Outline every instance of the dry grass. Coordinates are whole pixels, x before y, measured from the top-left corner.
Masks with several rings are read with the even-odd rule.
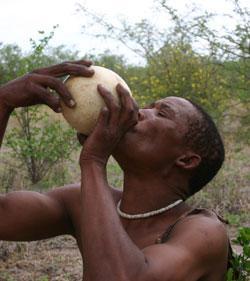
[[[5,242],[0,242],[0,281],[17,281],[21,280],[26,281],[45,281],[49,280],[54,281],[79,281],[82,277],[82,260],[74,239],[68,236],[63,236],[52,239],[41,241],[25,243]]]

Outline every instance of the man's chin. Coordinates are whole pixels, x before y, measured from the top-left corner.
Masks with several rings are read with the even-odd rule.
[[[126,152],[126,149],[131,142],[132,141],[131,137],[133,133],[133,132],[128,131],[124,136],[123,134],[123,136],[120,140],[112,154],[113,154],[113,156],[117,154],[124,153],[125,150]]]
[[[137,132],[137,125],[133,126],[126,132],[129,133],[133,133]]]
[[[137,131],[133,126],[132,128],[127,131],[123,136],[120,141],[119,144],[121,143],[125,143],[124,144],[128,142],[129,140],[130,142],[131,137],[133,137]]]

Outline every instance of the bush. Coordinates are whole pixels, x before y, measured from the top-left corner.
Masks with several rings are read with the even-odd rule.
[[[242,246],[242,254],[238,255],[234,253],[233,256],[232,263],[232,267],[228,270],[227,277],[227,281],[244,281],[249,280],[250,272],[250,228],[248,227],[240,227],[238,231],[238,235],[236,239],[232,241],[241,246]]]

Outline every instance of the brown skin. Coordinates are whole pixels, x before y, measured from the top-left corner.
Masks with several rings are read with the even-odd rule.
[[[191,209],[185,202],[167,212],[147,219],[133,220],[121,219],[116,213],[116,203],[122,198],[121,209],[129,213],[140,213],[160,208],[178,199],[188,197],[188,179],[200,161],[200,156],[186,147],[183,142],[183,134],[187,131],[187,118],[199,118],[195,109],[187,100],[171,97],[158,101],[154,106],[139,110],[124,88],[118,85],[117,90],[122,105],[117,106],[108,91],[100,85],[99,91],[106,104],[106,108],[101,113],[96,128],[86,141],[80,157],[80,164],[82,175],[81,185],[77,184],[56,189],[46,194],[40,194],[33,192],[14,192],[0,198],[0,240],[35,240],[68,233],[76,238],[85,263],[84,274],[84,281],[112,280],[141,281],[194,280],[215,281],[224,280],[227,260],[227,235],[224,227],[215,216],[192,215],[182,220],[174,229],[169,240],[163,244],[155,244],[156,239],[162,235],[169,225],[176,221],[178,217]],[[6,98],[11,91],[0,89],[0,131],[3,136],[9,115],[14,107],[28,105],[25,100],[33,100],[34,92],[29,91],[20,104],[20,94],[13,96],[11,109]],[[106,174],[106,163],[112,153],[124,170],[124,193],[112,189],[108,184]],[[16,92],[24,93],[21,84],[14,86],[18,81],[12,84]],[[43,75],[54,75],[45,71]],[[44,81],[42,87],[49,86]]]

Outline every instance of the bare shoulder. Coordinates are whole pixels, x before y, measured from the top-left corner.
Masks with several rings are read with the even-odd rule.
[[[189,214],[183,217],[184,218],[180,220],[180,223],[176,224],[176,227],[174,232],[176,231],[177,232],[182,229],[187,227],[188,225],[188,231],[192,232],[194,231],[202,233],[203,235],[215,233],[220,236],[225,237],[227,237],[227,233],[225,225],[218,217],[215,213],[209,210],[203,209],[202,209],[198,211],[189,212]]]
[[[226,229],[223,223],[213,214],[201,214],[188,215],[182,219],[175,225],[170,234],[164,243],[153,245],[148,247],[143,250],[148,262],[151,266],[150,276],[155,278],[158,277],[160,281],[162,276],[170,276],[170,280],[203,280],[204,276],[213,276],[212,278],[208,278],[208,280],[223,280],[223,277],[227,269],[228,247],[228,237]]]
[[[74,184],[70,184],[63,186],[55,188],[48,192],[47,195],[48,196],[58,201],[65,207],[66,207],[72,204],[70,203],[75,203],[80,202],[80,192],[81,190],[80,183],[76,183]]]
[[[81,213],[81,184],[79,183],[73,183],[75,184],[71,184],[60,187],[58,187],[48,192],[47,195],[55,201],[58,202],[65,215],[70,223],[72,229],[71,234],[76,237],[80,232],[80,226],[79,222],[80,222],[79,218]],[[112,188],[111,187],[111,192],[114,199],[115,205],[118,200],[119,200],[121,196],[121,192],[116,189]]]
[[[54,199],[55,199],[63,204],[66,209],[70,212],[72,208],[74,208],[78,206],[80,206],[81,190],[81,184],[79,183],[73,183],[75,184],[70,184],[60,187],[55,188],[47,193],[48,196],[53,198]],[[119,201],[121,197],[122,192],[110,186],[111,192],[115,202]]]
[[[175,243],[182,244],[182,243],[191,248],[193,252],[197,253],[201,258],[218,258],[223,256],[227,256],[228,246],[228,237],[227,230],[224,223],[220,221],[216,215],[212,211],[204,210],[199,213],[190,214],[181,220],[176,226],[170,236],[169,241],[174,244]],[[190,243],[186,243],[187,240]]]

